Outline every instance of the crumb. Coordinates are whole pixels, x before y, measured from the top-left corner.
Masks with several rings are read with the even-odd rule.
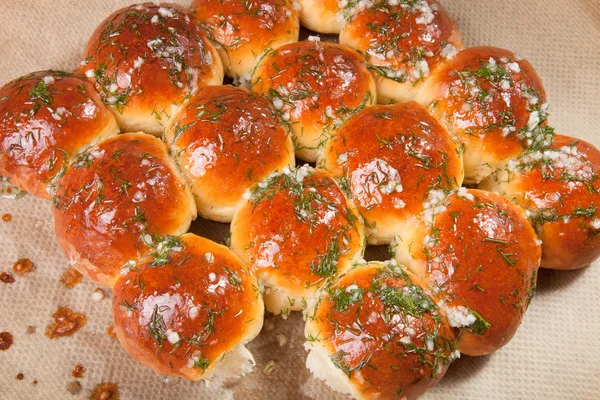
[[[26,334],[30,334],[28,335],[34,334],[36,333],[36,329],[38,329],[34,326],[28,326],[26,332]]]
[[[34,265],[32,261],[30,259],[24,258],[23,259],[19,259],[12,267],[14,272],[18,274],[23,274],[28,272],[34,269]]]
[[[5,222],[11,222],[12,220],[12,215],[8,213],[2,215],[2,220]]]
[[[116,333],[114,328],[114,324],[110,324],[107,328],[106,333],[107,331],[108,336],[114,339],[117,338]]]
[[[0,281],[1,281],[7,284],[11,284],[15,282],[15,279],[11,273],[7,272],[2,272],[4,273],[0,273]]]
[[[33,385],[37,385],[38,382],[37,379],[34,379],[32,382]]]
[[[96,302],[99,302],[105,298],[105,294],[103,290],[101,288],[97,288],[91,295],[92,300]]]
[[[82,365],[80,364],[76,364],[78,365],[75,365],[71,374],[73,377],[78,378],[82,378],[85,372],[86,372],[86,368]]]
[[[46,327],[46,336],[52,339],[59,337],[71,336],[87,323],[87,317],[80,313],[75,313],[67,307],[59,307],[57,311],[53,314],[54,322]]]
[[[275,366],[275,361],[273,360],[271,360],[267,362],[263,370],[263,374],[264,374],[267,376],[271,375]]]
[[[75,269],[72,267],[65,271],[60,280],[60,282],[62,282],[66,288],[72,288],[74,287],[82,281],[83,275]]]
[[[7,332],[0,332],[0,350],[8,350],[11,346],[13,343],[13,337],[11,333]]]
[[[18,375],[17,373],[16,379],[18,380],[22,380],[24,379],[24,375],[23,373],[19,373]]]
[[[119,400],[119,393],[118,386],[112,383],[102,382],[95,387],[90,395],[89,400]]]

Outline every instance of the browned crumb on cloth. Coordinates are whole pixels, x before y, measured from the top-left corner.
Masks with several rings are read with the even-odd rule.
[[[72,267],[71,267],[65,271],[60,280],[61,284],[62,282],[66,288],[72,288],[74,287],[82,281],[83,275],[74,268]]]
[[[11,333],[7,332],[0,332],[0,350],[6,350],[10,348],[13,343],[13,336]]]
[[[45,335],[52,339],[60,337],[71,336],[87,323],[87,317],[83,314],[74,312],[68,308],[64,307],[59,307],[57,311],[53,314],[54,322],[47,326]]]
[[[76,378],[82,378],[85,372],[86,372],[86,368],[82,365],[80,364],[76,364],[78,365],[75,365],[72,371],[71,375]]]
[[[117,337],[116,334],[114,327],[114,324],[110,324],[107,328],[107,331],[106,331],[108,335],[109,336],[114,339]]]
[[[19,373],[18,375],[17,373],[16,379],[18,380],[22,380],[24,379],[24,375],[23,373]]]
[[[119,400],[119,393],[118,386],[115,384],[106,382],[102,382],[95,387],[91,393],[89,399],[92,400]]]
[[[10,272],[2,272],[4,273],[0,273],[0,281],[7,284],[11,284],[15,282],[15,278],[13,276]]]
[[[6,213],[2,215],[2,220],[5,222],[11,222],[12,220],[12,215],[8,213]]]
[[[18,274],[23,274],[28,272],[34,269],[34,265],[32,261],[31,260],[27,258],[22,258],[24,259],[19,259],[12,267],[14,272]]]

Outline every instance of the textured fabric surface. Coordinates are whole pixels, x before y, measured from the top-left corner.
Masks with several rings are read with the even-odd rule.
[[[26,196],[17,200],[0,199],[0,214],[12,213],[13,222],[0,222],[0,272],[8,271],[17,259],[27,256],[36,264],[36,270],[25,276],[17,276],[13,285],[0,284],[0,330],[14,334],[14,345],[7,351],[0,352],[0,399],[54,399],[71,398],[66,389],[74,364],[82,363],[87,370],[81,382],[84,390],[74,398],[86,398],[97,382],[108,381],[118,384],[122,399],[278,399],[339,398],[320,381],[311,377],[305,368],[301,316],[293,315],[286,321],[268,316],[263,333],[248,346],[258,363],[253,373],[240,379],[217,380],[209,385],[162,377],[135,362],[105,331],[111,322],[110,293],[100,302],[92,301],[91,295],[96,286],[88,281],[68,290],[58,280],[68,265],[54,237],[49,202]],[[588,268],[572,272],[540,271],[538,292],[517,334],[510,344],[494,355],[479,358],[463,357],[452,365],[444,380],[422,398],[429,399],[594,399],[600,398],[600,319],[595,314],[600,298],[600,266],[598,262]],[[543,79],[549,96],[551,123],[559,133],[582,138],[600,147],[600,78],[600,4],[597,0],[499,1],[445,0],[444,4],[457,20],[467,46],[490,45],[508,48],[531,61]],[[76,66],[85,44],[96,25],[114,10],[131,2],[124,0],[27,0],[19,1],[1,0],[0,8],[0,84],[35,70],[53,68],[70,69]],[[50,340],[44,336],[45,327],[58,306],[66,306],[89,317],[87,325],[72,337]],[[221,241],[228,229],[227,225],[197,220],[191,229],[194,233]],[[268,377],[262,371],[270,359],[277,363]],[[278,335],[284,335],[288,341],[283,347],[278,344]],[[37,326],[35,334],[26,334],[27,326]],[[19,372],[24,374],[24,380],[14,379]],[[368,254],[382,254],[379,249]]]

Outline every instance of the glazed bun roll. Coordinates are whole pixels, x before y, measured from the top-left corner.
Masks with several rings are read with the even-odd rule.
[[[336,391],[349,394],[356,399],[416,399],[441,379],[451,361],[459,355],[454,346],[454,335],[444,315],[417,277],[404,270],[393,261],[384,263],[373,262],[354,268],[332,285],[322,292],[314,307],[307,316],[305,333],[307,340],[305,347],[309,350],[306,365],[313,375],[323,380]]]
[[[94,83],[104,102],[112,108],[123,131],[142,131],[157,135],[161,134],[167,122],[184,101],[195,94],[200,86],[221,84],[223,80],[223,69],[219,55],[194,16],[182,7],[167,3],[145,3],[126,7],[113,13],[98,26],[89,41],[84,53],[84,59],[79,68]]]
[[[47,187],[55,176],[67,165],[72,156],[82,148],[104,138],[117,134],[119,130],[115,118],[107,107],[101,102],[92,85],[83,76],[66,72],[52,70],[35,72],[12,81],[0,88],[0,175],[9,178],[11,184],[38,197],[50,199]]]
[[[209,38],[215,43],[222,60],[227,75],[242,83],[250,81],[252,72],[265,51],[290,43],[297,42],[299,35],[299,12],[294,0],[255,0],[251,1],[227,0],[192,0],[192,7],[203,28],[209,33]]]
[[[325,171],[304,166],[297,169],[274,175],[255,185],[235,215],[231,225],[231,248],[246,262],[250,265],[264,289],[264,298],[267,310],[286,318],[291,311],[304,309],[308,299],[321,287],[337,275],[351,267],[354,261],[362,257],[364,237],[362,223],[358,213],[331,175]]]
[[[511,51],[490,47],[476,47],[464,50],[449,62],[433,73],[420,92],[416,100],[429,107],[431,111],[465,147],[465,182],[470,183],[478,183],[526,149],[549,145],[551,141],[553,132],[546,124],[547,109],[545,92],[542,82],[530,63],[516,56]]]
[[[230,222],[243,194],[255,184],[268,176],[273,172],[288,167],[293,168],[295,163],[293,144],[288,130],[280,121],[273,107],[268,100],[245,89],[228,86],[208,86],[198,90],[198,94],[191,99],[175,117],[165,133],[165,139],[178,163],[181,167],[194,195],[199,213],[202,217],[223,222]]]
[[[541,253],[541,248],[533,230],[521,209],[501,196],[491,192],[461,188],[457,191],[446,193],[439,190],[431,191],[417,223],[396,239],[393,246],[397,261],[402,263],[423,280],[440,301],[439,305],[446,312],[449,322],[458,332],[458,349],[463,353],[474,356],[492,353],[508,343],[517,330],[536,288],[536,279]]]
[[[367,2],[346,1],[343,12],[348,20],[340,34],[340,43],[347,45],[363,53],[377,82],[378,101],[382,103],[412,101],[422,85],[438,67],[455,56],[457,52],[463,48],[461,36],[455,23],[443,7],[436,0],[396,1],[379,1]]]
[[[565,136],[556,135],[552,145],[534,152],[528,152],[509,162],[507,166],[482,183],[481,188],[496,191],[524,208],[526,214],[543,242],[541,267],[562,270],[577,269],[588,265],[600,256],[600,177],[600,151],[592,145],[581,140]]]
[[[341,45],[314,40],[301,42],[283,46],[267,54],[261,61],[254,73],[252,81],[252,90],[269,98],[284,120],[290,124],[296,148],[296,156],[304,161],[314,162],[329,136],[333,134],[344,121],[366,106],[374,104],[376,99],[375,83],[367,68],[362,56],[353,50]]]
[[[115,331],[124,349],[137,361],[163,375],[173,375],[194,381],[209,379],[214,375],[223,376],[238,376],[250,372],[254,364],[253,355],[243,346],[260,332],[263,322],[264,307],[255,277],[249,273],[238,257],[226,247],[192,234],[186,234],[180,237],[166,237],[163,246],[138,262],[135,267],[129,268],[117,281],[113,290],[113,311]]]
[[[125,264],[129,265],[151,249],[159,246],[163,235],[177,235],[185,233],[196,214],[196,210],[192,194],[178,174],[176,167],[169,157],[166,146],[158,138],[142,133],[127,133],[104,140],[77,155],[62,177],[57,182],[53,192],[54,206],[53,211],[55,232],[58,240],[71,264],[80,272],[94,282],[111,287],[117,278],[121,269]]]
[[[462,159],[457,151],[457,147],[444,127],[428,114],[425,108],[414,102],[410,103],[368,107],[349,120],[327,143],[323,154],[322,165],[345,182],[360,212],[365,219],[367,240],[371,244],[387,244],[408,225],[412,225],[413,216],[422,210],[423,203],[432,189],[452,190],[459,187],[463,181]]]
[[[302,8],[300,14],[300,21],[303,26],[310,30],[325,34],[339,34],[344,26],[344,18],[340,4],[340,0],[297,0]]]

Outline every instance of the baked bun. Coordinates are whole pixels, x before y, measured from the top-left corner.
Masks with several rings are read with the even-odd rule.
[[[383,103],[412,101],[423,83],[429,79],[430,74],[446,61],[456,55],[457,51],[463,48],[461,36],[455,23],[444,8],[436,0],[417,0],[408,2],[402,1],[385,1],[365,2],[347,1],[343,12],[349,20],[340,33],[340,43],[347,45],[365,54],[367,62],[377,82],[378,102]]]
[[[553,269],[568,270],[580,268],[590,264],[600,256],[600,177],[600,151],[590,144],[578,139],[557,135],[552,146],[533,152],[528,152],[509,162],[507,166],[482,183],[481,188],[497,192],[523,207],[543,243],[541,267]]]
[[[228,0],[192,0],[192,7],[203,28],[209,33],[209,38],[215,43],[222,60],[227,75],[242,82],[248,82],[255,67],[265,51],[290,43],[297,42],[299,35],[299,14],[293,0],[256,0],[250,1]]]
[[[153,247],[160,246],[162,235],[177,235],[185,233],[196,214],[195,204],[190,191],[178,174],[175,165],[169,158],[166,146],[159,139],[143,133],[128,133],[107,139],[77,155],[62,177],[57,181],[53,196],[55,206],[53,210],[55,232],[58,240],[70,262],[80,272],[94,282],[111,287],[125,264],[130,265]]]
[[[482,355],[494,352],[510,341],[519,326],[536,288],[537,269],[540,261],[541,248],[533,230],[521,209],[496,193],[461,188],[448,194],[440,190],[431,191],[418,221],[395,240],[394,246],[397,262],[402,263],[423,280],[440,301],[439,305],[446,312],[449,322],[459,332],[457,348],[466,355]]]
[[[250,192],[247,201],[240,206],[231,224],[231,248],[249,264],[264,288],[264,299],[268,311],[286,317],[290,311],[304,309],[307,300],[317,289],[339,273],[349,268],[355,260],[362,256],[364,239],[362,223],[358,213],[331,175],[325,171],[303,166],[292,171],[288,170],[281,174],[275,174],[254,186]]]
[[[243,346],[260,332],[263,323],[264,305],[259,293],[256,278],[248,272],[240,260],[226,247],[192,234],[186,234],[180,237],[167,237],[162,247],[141,260],[118,279],[113,290],[113,311],[115,331],[124,349],[137,361],[163,375],[175,375],[194,381],[211,378],[215,372],[222,376],[237,376],[250,372],[254,363],[253,355]]]
[[[465,147],[465,182],[470,183],[478,183],[524,150],[550,144],[552,137],[552,130],[544,125],[547,114],[546,96],[542,82],[530,63],[517,57],[511,51],[490,47],[477,47],[464,50],[450,61],[434,72],[423,86],[417,98],[423,105],[428,106],[431,111]]]
[[[51,181],[68,163],[71,157],[82,148],[94,142],[113,135],[119,132],[114,116],[100,100],[93,87],[83,76],[61,71],[39,71],[14,80],[0,88],[0,176],[7,176],[10,180],[11,184],[38,197],[50,199],[47,188]]]
[[[111,106],[123,131],[142,131],[157,135],[161,134],[167,122],[184,101],[195,94],[199,86],[221,84],[223,80],[223,69],[219,55],[193,15],[182,7],[167,3],[143,3],[122,8],[111,15],[98,26],[89,41],[84,53],[85,59],[79,67],[95,85],[105,103]]]
[[[283,46],[269,53],[261,60],[254,73],[251,85],[252,90],[268,96],[285,121],[289,122],[296,147],[296,156],[304,161],[314,162],[328,137],[347,119],[364,107],[376,103],[376,90],[374,81],[368,70],[362,57],[355,51],[344,46],[315,40],[296,43]]]
[[[308,29],[317,32],[325,34],[339,34],[344,26],[344,18],[340,4],[341,0],[297,0],[301,6],[300,19],[301,24]]]
[[[367,240],[371,244],[389,244],[396,235],[403,231],[406,225],[411,225],[413,216],[421,210],[430,189],[457,189],[463,181],[462,158],[457,152],[457,147],[444,127],[428,114],[427,110],[416,102],[400,104],[368,107],[351,119],[327,142],[323,155],[322,165],[335,175],[344,179],[360,212],[365,219]]]
[[[184,173],[195,197],[198,212],[202,217],[223,222],[230,222],[238,204],[242,199],[244,192],[276,170],[281,170],[285,167],[294,167],[295,161],[293,144],[288,130],[281,124],[275,111],[268,100],[247,90],[230,86],[208,86],[199,89],[198,94],[191,99],[174,118],[165,133],[165,139]]]
[[[386,263],[374,262],[356,267],[340,278],[335,284],[323,291],[314,308],[308,315],[305,332],[307,340],[305,347],[310,351],[306,365],[316,377],[322,379],[335,390],[349,394],[356,399],[415,399],[439,381],[445,373],[449,364],[458,354],[454,348],[454,336],[448,322],[418,278],[410,273],[405,271],[392,260]]]

